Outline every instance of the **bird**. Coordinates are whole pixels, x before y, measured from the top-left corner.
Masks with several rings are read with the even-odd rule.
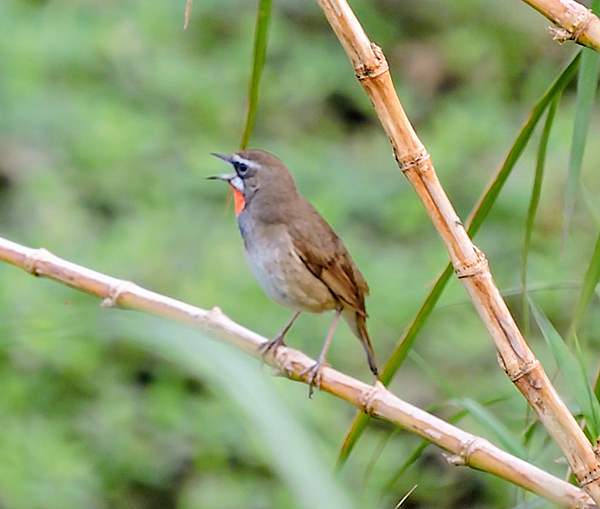
[[[366,326],[365,296],[369,295],[369,286],[339,236],[308,200],[300,194],[290,171],[278,157],[264,150],[250,149],[226,155],[211,153],[232,165],[235,172],[207,177],[228,183],[233,191],[236,217],[243,243],[246,262],[265,294],[278,304],[295,312],[288,323],[274,339],[261,345],[260,351],[263,356],[284,343],[285,335],[302,312],[322,313],[334,310],[335,314],[316,364],[302,372],[309,385],[309,397],[312,397],[314,387],[320,389],[322,371],[335,329],[341,316],[364,348],[370,369],[377,378],[378,370],[374,352]]]

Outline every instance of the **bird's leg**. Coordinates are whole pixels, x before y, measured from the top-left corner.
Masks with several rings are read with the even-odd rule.
[[[330,327],[320,354],[315,364],[311,367],[303,371],[300,375],[308,374],[307,381],[309,385],[309,398],[312,398],[313,391],[314,387],[320,389],[321,379],[321,372],[322,368],[325,363],[327,353],[329,349],[333,336],[335,330],[343,309],[339,307],[336,311],[334,318]]]
[[[279,346],[284,345],[284,338],[287,333],[295,321],[298,317],[302,311],[297,311],[290,320],[281,332],[272,340],[268,341],[259,346],[259,351],[263,357],[268,353]]]

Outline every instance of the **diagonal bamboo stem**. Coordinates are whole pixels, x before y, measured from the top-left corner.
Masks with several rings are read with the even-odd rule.
[[[524,395],[565,456],[579,483],[596,502],[600,504],[600,465],[592,446],[557,393],[540,364],[523,338],[491,275],[485,256],[472,242],[453,208],[438,179],[429,155],[410,123],[395,91],[386,59],[381,49],[369,40],[346,0],[317,0],[353,65],[356,75],[372,102],[384,129],[391,142],[398,165],[416,191],[448,251],[457,276],[469,294],[497,348],[500,362],[510,379]]]
[[[559,28],[550,28],[550,32],[554,35],[554,39],[562,43],[569,40],[592,49],[596,51],[600,51],[600,19],[588,8],[574,0],[522,0],[555,24]]]
[[[447,460],[452,464],[468,466],[491,473],[532,492],[559,506],[572,509],[591,509],[597,507],[584,491],[571,484],[557,478],[526,462],[499,449],[484,439],[468,433],[402,400],[390,392],[380,383],[371,386],[328,367],[323,367],[321,389],[352,404],[375,417],[379,417],[417,434],[451,453]],[[260,357],[259,348],[267,339],[233,322],[218,309],[204,310],[144,289],[132,283],[114,278],[68,262],[43,249],[30,249],[0,237],[0,259],[22,268],[33,275],[48,278],[102,299],[102,306],[137,310],[211,332],[237,348],[256,357]],[[300,375],[314,365],[314,361],[299,351],[286,347],[280,347],[264,359],[267,363],[289,378],[306,382],[306,375]]]

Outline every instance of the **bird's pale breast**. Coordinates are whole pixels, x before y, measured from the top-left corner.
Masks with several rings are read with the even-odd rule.
[[[285,226],[272,224],[265,228],[245,228],[244,219],[240,216],[240,227],[244,239],[246,260],[250,269],[265,293],[277,303],[289,309],[319,313],[333,309],[339,305],[325,284],[311,273],[297,255],[290,236]],[[260,241],[256,238],[258,234]]]

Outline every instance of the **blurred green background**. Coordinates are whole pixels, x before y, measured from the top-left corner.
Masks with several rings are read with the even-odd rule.
[[[398,480],[390,482],[420,440],[381,422],[373,422],[340,475],[328,480],[340,445],[355,414],[354,408],[323,393],[308,400],[306,386],[271,377],[260,365],[203,336],[125,312],[100,308],[96,299],[0,263],[0,507],[8,509],[132,508],[200,508],[392,507],[417,483],[407,507],[508,507],[534,498],[487,474],[446,466],[440,450],[430,446]],[[207,309],[218,304],[233,320],[272,338],[290,316],[264,296],[246,267],[227,188],[204,178],[227,169],[208,153],[236,151],[242,132],[251,63],[256,2],[195,0],[188,30],[182,31],[185,2],[125,0],[1,0],[0,5],[0,235],[30,247],[44,247],[65,259]],[[301,189],[339,233],[371,285],[369,328],[380,364],[384,363],[449,257],[416,196],[395,165],[389,143],[342,50],[314,1],[275,1],[256,130],[249,146],[273,151],[289,165]],[[357,0],[351,3],[370,37],[385,51],[404,107],[433,158],[439,177],[463,220],[509,150],[529,111],[572,55],[575,47],[552,42],[545,19],[523,3],[485,0]],[[526,404],[499,367],[491,341],[460,284],[453,280],[413,348],[425,365],[410,357],[390,387],[405,400],[449,418],[462,408],[454,396],[495,403],[487,408],[517,439],[526,424]],[[584,192],[578,201],[566,245],[561,249],[562,210],[573,119],[574,85],[567,89],[550,142],[547,172],[528,268],[537,299],[560,332],[567,326],[598,230],[600,178],[594,163],[600,159],[598,115],[595,111],[582,177]],[[518,294],[525,218],[533,177],[535,149],[528,149],[476,240],[518,321],[522,313]],[[345,326],[340,326],[328,359],[334,367],[367,381],[372,381],[361,347]],[[289,345],[317,356],[332,316],[301,316],[288,338]],[[527,459],[562,477],[566,467],[554,461],[560,454],[542,431],[534,436]],[[594,364],[599,317],[596,302],[581,331],[591,368]],[[555,366],[542,341],[534,334],[530,343],[550,374]],[[469,416],[458,425],[499,443],[487,427]]]

